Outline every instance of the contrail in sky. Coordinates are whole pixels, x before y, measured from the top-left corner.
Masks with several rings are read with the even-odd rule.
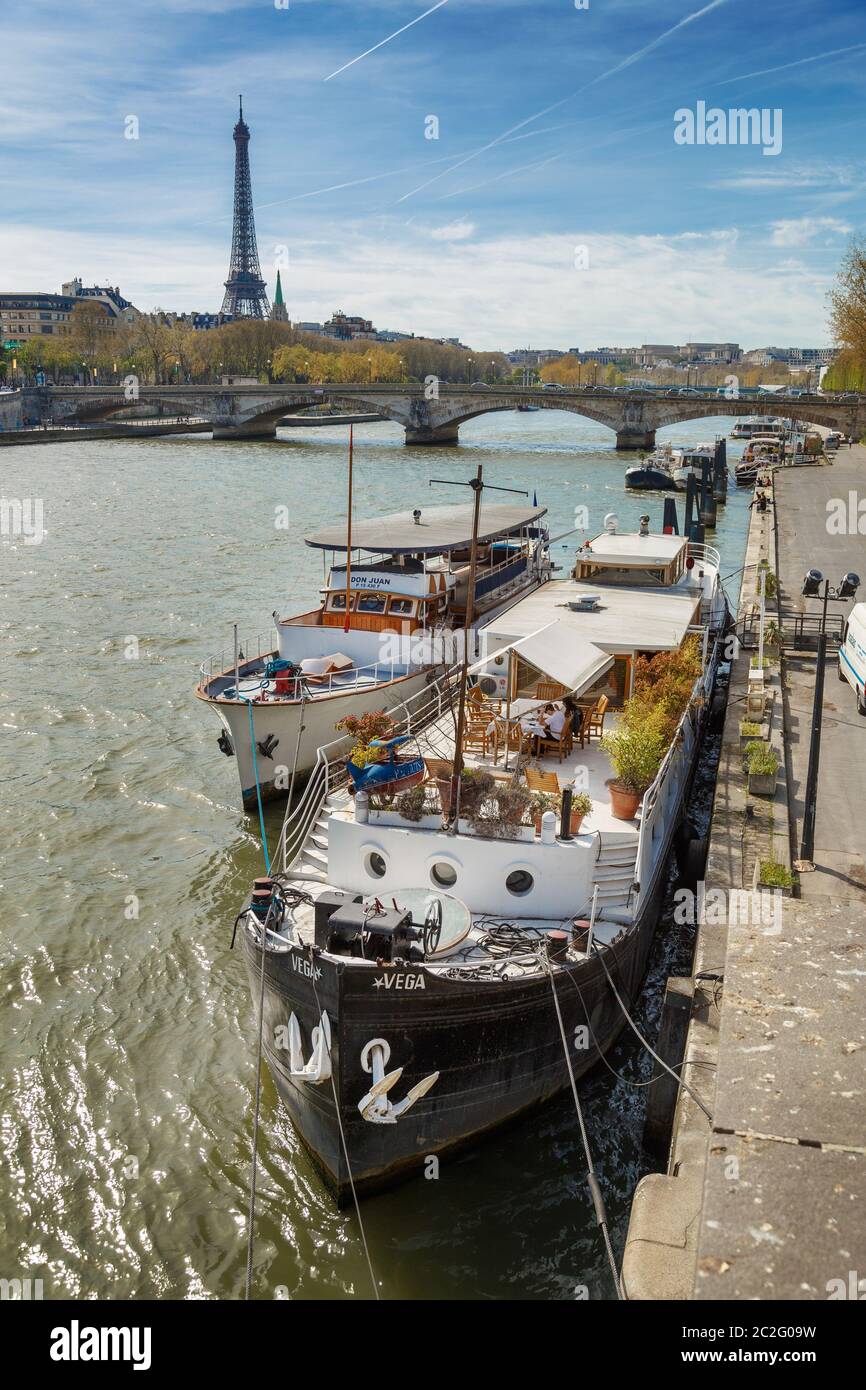
[[[866,43],[860,43],[847,47],[841,48],[773,67],[740,75],[712,85],[717,86],[728,85],[739,81],[771,74],[836,56],[860,50],[866,48]]]
[[[623,70],[639,60],[655,49],[673,34],[727,2],[727,0],[710,0],[709,4],[685,17],[650,43],[565,97],[526,118],[486,144],[419,186],[403,195],[397,202],[405,201],[446,176],[453,171],[503,142],[507,138],[527,125],[561,107],[593,86]]]
[[[333,72],[323,80],[328,81],[355,64],[365,57],[374,52],[446,4],[449,0],[438,0],[438,3],[375,45]]]

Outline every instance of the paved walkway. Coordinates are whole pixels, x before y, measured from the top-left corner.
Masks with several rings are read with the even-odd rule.
[[[866,721],[858,718],[851,688],[839,685],[828,662],[816,843],[817,872],[802,876],[803,900],[764,898],[760,912],[722,924],[705,919],[698,936],[692,1017],[682,1073],[712,1111],[710,1123],[686,1093],[681,1093],[667,1173],[644,1178],[635,1195],[623,1268],[626,1292],[631,1299],[825,1300],[866,1281],[866,894],[862,892],[866,829],[862,808],[866,776]],[[786,608],[811,607],[800,595],[803,573],[816,565],[835,583],[850,568],[866,576],[866,538],[828,535],[826,500],[856,491],[866,496],[866,448],[854,448],[829,467],[786,470],[775,477],[780,539],[774,565],[781,578]],[[747,883],[746,847],[755,834],[755,810],[745,790],[737,727],[750,654],[743,652],[735,665],[722,750],[706,876],[709,886],[737,887]],[[816,658],[787,660],[789,678],[785,728],[797,844],[800,831]],[[747,559],[773,558],[772,540],[762,519],[753,513]],[[777,808],[778,833],[784,834],[785,810]]]
[[[801,876],[801,895],[804,899],[827,898],[866,901],[866,818],[863,811],[866,786],[866,720],[857,714],[855,696],[850,684],[838,682],[836,652],[829,653],[826,670],[814,858],[816,871]],[[830,534],[827,528],[828,503],[840,498],[848,508],[850,492],[855,494],[854,517],[856,522],[856,500],[866,500],[866,446],[839,449],[832,466],[785,470],[775,475],[779,528],[778,566],[784,609],[820,613],[820,602],[801,597],[803,575],[811,566],[820,569],[834,586],[849,569],[859,573],[863,581],[857,600],[866,602],[866,534]],[[815,656],[799,655],[788,658],[786,689],[790,800],[796,854],[798,858],[808,760],[815,675]],[[830,612],[847,613],[853,605],[830,602]]]

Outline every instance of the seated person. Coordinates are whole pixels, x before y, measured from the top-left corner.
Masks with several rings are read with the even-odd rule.
[[[570,696],[565,696],[561,706],[553,705],[546,705],[542,715],[541,724],[541,736],[552,741],[559,740],[563,733],[566,723],[570,718],[572,729],[579,716],[579,711],[575,700]]]
[[[521,722],[527,732],[539,737],[553,737],[549,732],[549,722],[556,714],[556,706],[550,702],[540,708],[527,714]]]

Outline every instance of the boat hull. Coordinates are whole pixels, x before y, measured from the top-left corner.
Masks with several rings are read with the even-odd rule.
[[[675,485],[672,477],[668,472],[650,467],[627,469],[625,476],[625,486],[630,490],[641,490],[668,491],[675,490]]]
[[[281,1098],[303,1142],[340,1204],[351,1200],[352,1182],[357,1193],[371,1193],[409,1178],[435,1156],[442,1157],[509,1123],[554,1096],[570,1083],[548,972],[512,979],[444,975],[421,964],[348,963],[286,939],[270,937],[265,959],[263,1050]],[[669,857],[693,780],[712,696],[712,680],[683,752],[683,763],[672,771],[662,832],[646,875],[636,918],[604,949],[604,962],[629,1010],[639,994],[666,884]],[[553,972],[575,1076],[583,1075],[613,1043],[626,1022],[597,954]],[[434,1085],[393,1124],[370,1123],[358,1108],[373,1079],[362,1067],[364,1048],[376,1039],[389,1045],[386,1070],[403,1069],[388,1098],[397,1104],[411,1088],[438,1072]],[[276,1044],[293,1014],[300,1028],[304,1057],[310,1057],[323,1012],[330,1024],[332,1076],[316,1085],[292,1073],[287,1049]],[[262,956],[259,934],[247,928],[243,933],[254,1006],[258,1005]],[[587,1030],[578,1048],[575,1029]]]
[[[340,1206],[350,1202],[352,1187],[362,1196],[407,1180],[432,1158],[454,1153],[549,1100],[570,1083],[548,974],[510,982],[448,979],[415,965],[345,967],[320,956],[312,959],[300,946],[266,953],[264,1052],[279,1094],[302,1141]],[[571,1043],[579,1026],[586,1030],[587,1047],[570,1052],[576,1077],[585,1074],[611,1045],[626,1022],[597,959],[575,973],[579,988],[562,974],[556,982],[565,1035]],[[390,1096],[397,1104],[411,1088],[438,1071],[436,1083],[407,1113],[391,1124],[370,1123],[357,1108],[373,1080],[361,1065],[364,1047],[379,1038],[391,1047],[387,1070],[403,1068]],[[606,954],[607,965],[627,1006],[633,1004],[645,973],[662,883],[641,918]],[[315,1085],[292,1077],[286,1048],[277,1047],[293,1012],[300,1025],[305,1057],[312,1052],[312,1031],[326,1011],[331,1025],[332,1078]],[[262,952],[250,933],[244,933],[252,996],[258,1001]]]
[[[313,698],[303,703],[293,700],[278,700],[252,704],[209,697],[199,689],[197,693],[216,714],[231,740],[244,808],[249,810],[257,805],[256,776],[257,769],[263,802],[285,799],[289,794],[294,766],[294,792],[303,786],[315,765],[319,748],[332,742],[339,736],[334,727],[345,715],[392,709],[417,696],[422,701],[429,682],[435,674],[430,667],[383,684],[372,685],[366,690],[351,689],[343,693]],[[252,711],[252,738],[250,728],[250,707]]]

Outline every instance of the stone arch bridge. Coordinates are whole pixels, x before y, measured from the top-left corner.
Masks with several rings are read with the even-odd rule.
[[[344,414],[375,413],[404,427],[406,444],[457,445],[460,425],[479,415],[527,406],[577,413],[615,431],[617,449],[652,449],[657,428],[707,416],[766,414],[837,429],[858,439],[866,435],[866,395],[852,400],[813,395],[790,398],[769,394],[728,400],[713,393],[683,396],[603,391],[596,388],[549,390],[541,388],[487,387],[440,384],[436,390],[412,385],[255,385],[191,385],[142,387],[132,400],[122,386],[42,387],[27,393],[29,405],[44,423],[91,423],[132,412],[137,418],[168,416],[198,417],[211,423],[214,439],[274,438],[277,424],[301,410],[326,404]]]

